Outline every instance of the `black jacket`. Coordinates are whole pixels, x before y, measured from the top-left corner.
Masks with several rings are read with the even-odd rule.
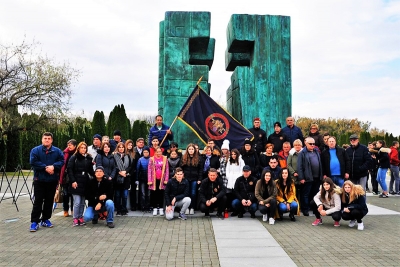
[[[98,150],[98,154],[96,157],[96,166],[101,166],[104,168],[104,172],[107,177],[112,177],[110,178],[115,179],[116,175],[116,166],[114,156],[111,152],[106,156],[102,150]]]
[[[174,178],[169,180],[165,188],[165,205],[167,206],[171,205],[171,201],[175,198],[177,202],[178,201],[182,200],[184,198],[189,196],[189,183],[186,179],[182,179],[182,180],[183,181],[179,182]]]
[[[110,180],[108,180],[105,175],[99,183],[96,178],[90,180],[87,185],[87,194],[88,206],[93,207],[94,207],[99,203],[101,203],[102,207],[104,207],[106,200],[112,200],[113,198],[113,182]],[[99,198],[102,194],[107,196],[105,200],[100,201]]]
[[[199,195],[200,203],[206,203],[206,201],[211,199],[211,198],[215,197],[219,199],[225,196],[226,192],[226,188],[223,184],[223,182],[222,178],[218,177],[217,178],[214,182],[211,182],[209,178],[204,179],[201,183],[199,191]]]
[[[175,169],[181,165],[181,160],[178,156],[178,158],[172,159],[173,158],[168,158],[169,170],[169,179],[173,179],[172,178],[175,174]]]
[[[280,152],[282,150],[283,144],[283,143],[287,141],[290,142],[290,140],[281,130],[278,134],[275,132],[270,135],[269,136],[267,141],[268,143],[272,143],[274,145],[273,152],[276,153]]]
[[[244,198],[245,200],[249,200],[253,203],[257,203],[257,200],[255,196],[255,187],[258,179],[253,176],[249,176],[247,179],[243,177],[245,176],[241,176],[235,181],[234,191],[236,198],[240,200],[241,202]]]
[[[203,178],[203,167],[201,159],[199,157],[199,161],[197,165],[193,166],[191,164],[193,158],[191,157],[189,157],[187,164],[183,164],[183,161],[181,161],[181,168],[183,169],[185,180],[186,178],[189,182],[196,181],[201,181]]]
[[[340,146],[336,146],[336,154],[339,161],[340,167],[341,177],[344,178],[344,174],[347,173],[351,174],[350,173],[351,162],[349,156],[344,149],[339,147]],[[331,178],[330,161],[331,157],[329,148],[322,151],[321,155],[321,159],[323,171],[323,175],[325,175]]]
[[[266,131],[265,131],[260,128],[256,128],[252,127],[254,128],[247,129],[253,134],[254,138],[252,142],[253,146],[253,147],[258,155],[259,154],[263,151],[265,151],[265,147],[267,143],[267,140]]]
[[[67,170],[69,178],[69,189],[71,194],[81,195],[85,195],[85,187],[89,180],[89,175],[94,176],[94,172],[93,168],[92,157],[89,155],[84,156],[79,153],[77,153],[72,156],[68,162]],[[77,189],[72,188],[72,183],[77,182]]]
[[[390,153],[390,148],[380,148],[378,153],[376,155],[376,160],[377,158],[379,168],[388,169],[390,168],[390,159],[388,153]]]
[[[346,149],[346,153],[347,153],[350,159],[350,179],[355,180],[368,175],[368,171],[372,166],[372,159],[367,147],[361,144],[356,145],[358,146],[353,147],[351,146]]]
[[[125,171],[126,171],[126,177],[124,177],[123,182],[124,180],[123,184],[118,184],[117,182],[117,178],[119,175],[119,171],[120,171],[117,165],[115,162],[116,174],[114,181],[114,188],[117,190],[124,190],[122,189],[128,190],[130,187],[131,183],[131,179],[134,180],[135,178],[135,176],[132,177],[132,169],[136,169],[136,165],[132,165],[135,163],[129,155],[125,155],[125,156],[121,158],[123,163],[126,159],[129,161],[128,166]]]
[[[259,161],[258,156],[254,150],[252,149],[249,151],[245,151],[243,148],[240,152],[240,153],[245,164],[246,165],[250,166],[252,174],[252,175],[257,177],[259,172]]]
[[[366,199],[364,195],[360,195],[350,203],[349,202],[349,197],[347,193],[345,193],[345,203],[342,202],[341,207],[342,210],[347,207],[349,209],[360,209],[364,217],[368,212],[368,208],[366,204]]]
[[[210,164],[207,170],[204,170],[205,160],[206,162],[206,156],[204,155],[202,155],[202,161],[201,159],[202,164],[203,174],[203,178],[209,177],[208,176],[208,170],[211,168],[215,168],[217,171],[220,167],[220,163],[219,158],[217,155],[213,154],[212,155],[210,159]]]

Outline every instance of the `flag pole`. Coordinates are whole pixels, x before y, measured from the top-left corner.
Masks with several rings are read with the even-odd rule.
[[[178,117],[177,115],[171,124],[169,128],[170,131],[172,127],[176,121]],[[165,134],[165,135],[160,144],[158,145],[161,147],[166,138],[168,134]]]

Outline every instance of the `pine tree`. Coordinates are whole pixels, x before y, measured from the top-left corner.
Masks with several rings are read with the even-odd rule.
[[[94,114],[93,119],[91,125],[92,129],[91,130],[91,135],[100,134],[101,136],[106,135],[106,130],[105,117],[103,111],[100,111],[102,112],[96,110]]]

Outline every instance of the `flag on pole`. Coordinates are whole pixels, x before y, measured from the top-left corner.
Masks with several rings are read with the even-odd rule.
[[[239,148],[243,146],[245,139],[251,140],[254,138],[251,132],[247,129],[219,105],[197,85],[196,86],[188,98],[178,115],[178,118],[184,123],[206,144],[208,138],[212,138],[220,148],[224,139],[228,139],[230,142],[230,148]]]

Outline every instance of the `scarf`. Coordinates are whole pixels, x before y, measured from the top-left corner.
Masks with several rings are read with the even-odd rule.
[[[125,171],[129,166],[129,159],[128,155],[124,154],[123,154],[118,153],[114,154],[115,161],[120,172],[121,171]],[[124,158],[124,160],[121,159]]]
[[[206,155],[206,161],[205,159],[204,169],[202,170],[207,171],[210,165],[210,159],[212,155]]]

